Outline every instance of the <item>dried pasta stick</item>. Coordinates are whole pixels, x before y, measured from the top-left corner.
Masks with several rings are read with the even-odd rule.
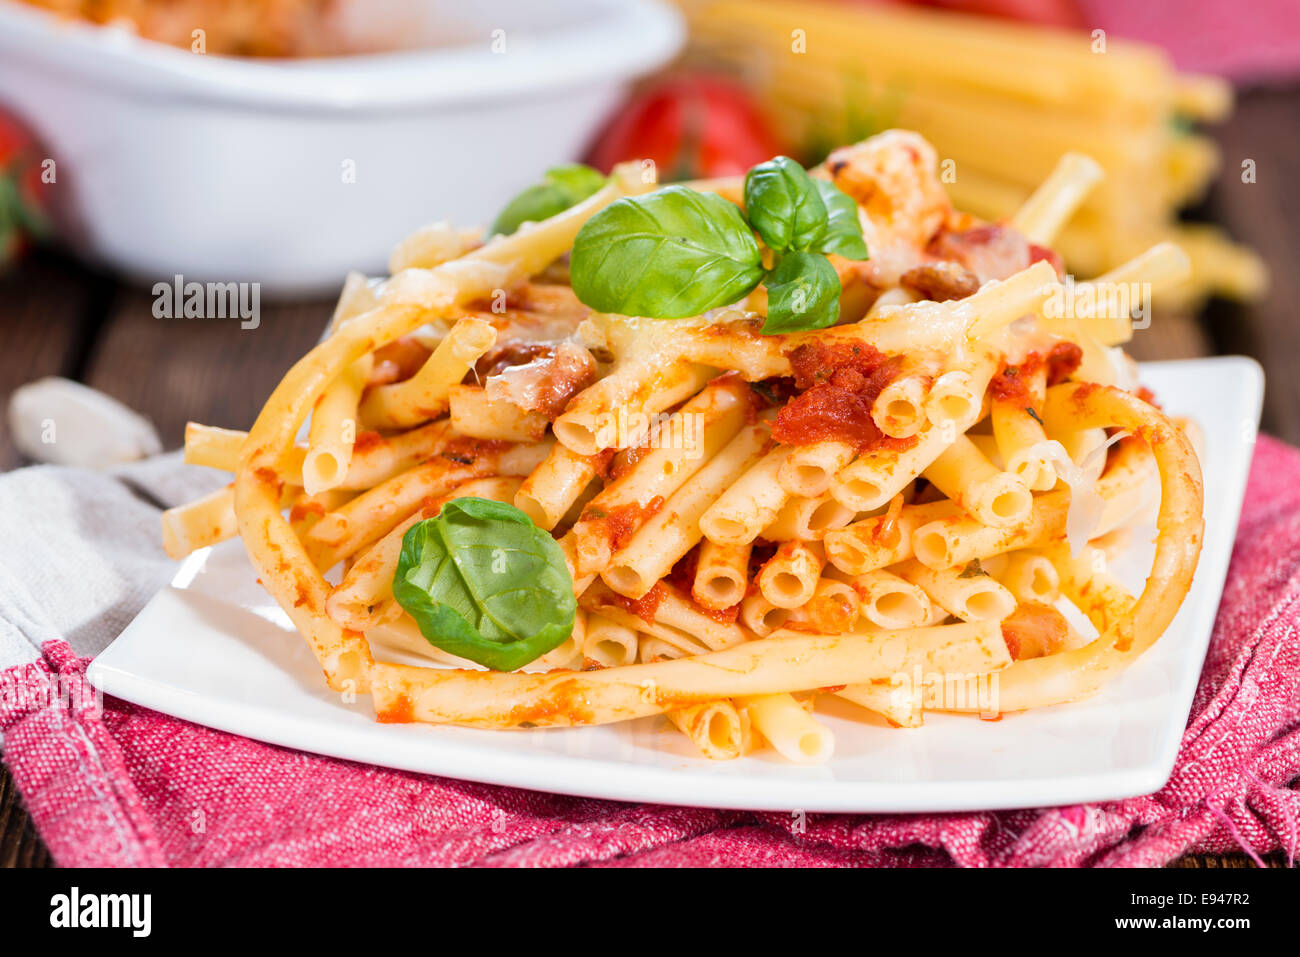
[[[1090,157],[1079,153],[1066,153],[1059,161],[1057,166],[1016,213],[1011,222],[1029,241],[1041,245],[1050,245],[1060,230],[1073,215],[1089,192],[1105,175],[1100,165]]]

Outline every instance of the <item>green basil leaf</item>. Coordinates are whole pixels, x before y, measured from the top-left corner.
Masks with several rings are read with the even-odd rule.
[[[588,197],[603,187],[607,181],[607,177],[594,168],[581,164],[571,164],[553,168],[545,173],[545,180],[565,192],[576,203]]]
[[[828,210],[816,183],[796,161],[783,155],[751,168],[745,179],[744,192],[746,211],[751,225],[768,247],[777,252],[816,249],[827,228]]]
[[[437,517],[417,523],[405,533],[392,589],[397,602],[415,619],[424,638],[441,650],[499,671],[513,671],[560,645],[572,632],[576,611],[572,579],[558,543],[513,505],[469,496],[447,502]]]
[[[838,320],[841,286],[837,273],[825,256],[818,253],[795,251],[785,255],[765,280],[768,293],[768,314],[762,330],[763,335],[818,329],[832,325]]]
[[[548,169],[542,182],[528,187],[510,201],[491,226],[488,235],[512,234],[525,222],[539,222],[567,210],[602,188],[607,178],[597,170],[579,163]]]
[[[816,186],[828,212],[827,229],[817,249],[824,253],[834,253],[848,259],[863,260],[868,258],[868,250],[863,236],[857,203],[830,181],[815,180]]]
[[[763,275],[760,249],[748,224],[735,206],[715,194],[702,194],[680,186],[670,186],[645,195],[619,199],[592,217],[577,234],[570,258],[571,285],[580,300],[597,311],[658,318],[684,318],[735,302],[755,288]]]

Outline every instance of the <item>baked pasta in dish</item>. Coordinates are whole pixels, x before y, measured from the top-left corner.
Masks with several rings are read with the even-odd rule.
[[[1065,277],[1049,243],[1101,174],[1092,160],[1071,154],[1009,223],[986,223],[954,210],[936,174],[936,153],[915,133],[893,130],[838,150],[811,172],[780,156],[735,179],[659,186],[648,164],[619,166],[609,178],[584,167],[561,167],[509,204],[488,233],[432,225],[397,246],[388,279],[348,278],[328,336],[284,377],[248,434],[191,424],[186,460],[234,472],[229,488],[164,515],[164,542],[175,557],[238,534],[263,582],[310,644],[332,689],[370,695],[378,720],[511,728],[609,723],[664,713],[711,758],[734,757],[765,742],[793,761],[827,760],[833,743],[813,706],[834,694],[904,727],[921,724],[926,709],[994,714],[1071,701],[1096,690],[1159,639],[1189,588],[1202,540],[1202,490],[1198,461],[1183,427],[1161,413],[1120,348],[1150,293],[1185,277],[1187,257],[1168,243],[1089,283]],[[1154,514],[1158,535],[1146,588],[1134,596],[1107,570],[1107,554]],[[942,694],[952,678],[974,682],[979,694]],[[925,694],[911,675],[941,675],[939,693]]]

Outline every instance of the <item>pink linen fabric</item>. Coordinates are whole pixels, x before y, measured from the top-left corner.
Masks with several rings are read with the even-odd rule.
[[[1296,854],[1300,795],[1300,451],[1264,437],[1258,443],[1228,581],[1173,777],[1158,793],[1110,803],[1001,812],[912,815],[796,815],[628,804],[568,797],[401,772],[291,751],[181,721],[110,698],[99,701],[83,679],[88,662],[58,638],[44,643],[42,660],[0,672],[0,730],[4,735],[4,756],[40,833],[60,865],[143,866],[281,865],[686,866],[1158,866],[1188,851]]]
[[[1216,74],[1242,85],[1285,82],[1300,76],[1300,22],[1294,0],[1250,0],[1246,4],[1229,0],[841,0],[846,3],[875,2],[912,4],[961,12],[1049,23],[1065,22],[1094,39],[1116,39],[1135,40],[1162,47],[1181,71]]]
[[[1219,74],[1241,83],[1276,82],[1295,78],[1300,72],[1300,21],[1294,0],[1251,0],[1247,4],[1218,0],[1077,0],[1085,30],[1103,29],[1113,36],[1141,40],[1164,47],[1181,70]]]

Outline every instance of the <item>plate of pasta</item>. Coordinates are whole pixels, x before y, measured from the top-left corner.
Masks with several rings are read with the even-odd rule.
[[[1238,358],[1136,366],[1122,350],[1154,297],[1187,278],[1188,258],[1170,242],[1086,283],[1067,275],[1050,242],[1102,173],[1090,158],[1071,153],[1009,222],[988,224],[951,208],[934,151],[919,135],[895,129],[835,151],[814,170],[779,156],[735,178],[661,185],[651,164],[550,169],[482,231],[431,225],[397,245],[386,278],[349,277],[322,342],[288,372],[247,433],[194,422],[186,431],[186,461],[233,473],[229,486],[163,514],[162,540],[179,573],[89,670],[97,688],[150,708],[278,744],[387,766],[590,796],[747,808],[848,811],[992,808],[1116,798],[1157,789],[1170,772],[1225,578],[1263,391],[1258,366]]]

